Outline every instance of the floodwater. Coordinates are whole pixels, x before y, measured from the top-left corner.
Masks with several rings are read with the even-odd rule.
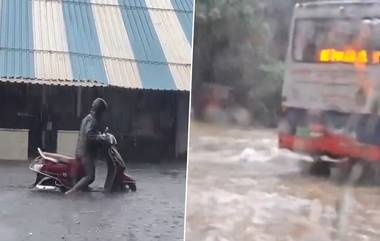
[[[153,165],[128,165],[130,174],[137,179],[137,192],[106,195],[101,192],[81,193],[65,196],[61,193],[32,192],[27,187],[34,182],[34,173],[28,170],[27,163],[18,163],[10,162],[6,163],[2,161],[0,167],[0,240],[11,241],[115,241],[127,240],[132,241],[138,241],[142,240],[155,241],[183,240],[186,167],[185,163],[177,164]],[[105,166],[98,163],[96,182],[92,185],[97,191],[101,188],[105,179]]]
[[[246,241],[298,241],[353,240],[357,241],[380,240],[380,186],[358,185],[352,187],[340,184],[331,178],[313,176],[306,172],[306,167],[310,165],[310,158],[292,153],[288,151],[277,149],[276,130],[240,129],[196,123],[192,123],[191,132],[188,178],[186,240],[191,241],[203,240],[208,241],[233,241],[237,240]]]

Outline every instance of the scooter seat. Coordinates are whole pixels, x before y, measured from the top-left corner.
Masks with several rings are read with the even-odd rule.
[[[59,154],[53,153],[46,153],[45,151],[45,155],[56,160],[60,163],[69,163],[74,160],[74,158],[67,156]]]
[[[44,152],[39,148],[38,147],[39,154],[45,159],[49,161],[51,161],[55,163],[68,163],[74,160],[74,158],[69,156],[61,155],[63,154],[52,153]]]

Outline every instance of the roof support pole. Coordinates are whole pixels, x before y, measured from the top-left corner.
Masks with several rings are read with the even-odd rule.
[[[47,87],[46,85],[42,85],[42,100],[41,107],[43,108],[40,108],[41,112],[40,115],[40,119],[43,121],[45,118],[46,113],[47,109]],[[45,126],[42,130],[41,136],[42,140],[42,148],[45,149],[46,149],[46,131]]]
[[[43,85],[42,88],[42,106],[48,105],[47,104],[47,86]]]
[[[79,87],[77,89],[77,99],[76,103],[77,101],[76,105],[77,103],[76,114],[78,118],[79,118],[81,114],[82,100],[82,89],[83,88]]]

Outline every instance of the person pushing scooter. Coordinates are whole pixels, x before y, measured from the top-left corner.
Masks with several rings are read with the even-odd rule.
[[[75,153],[77,161],[81,162],[84,168],[85,175],[69,190],[65,194],[67,195],[77,191],[82,191],[88,189],[90,184],[95,180],[95,164],[99,148],[101,148],[102,143],[105,141],[105,136],[101,134],[100,126],[99,124],[102,119],[105,112],[106,112],[108,105],[104,99],[98,98],[93,101],[90,113],[82,120],[79,133],[78,140]],[[107,178],[111,175],[107,175]]]

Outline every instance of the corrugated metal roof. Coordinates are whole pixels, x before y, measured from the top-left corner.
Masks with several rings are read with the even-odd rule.
[[[73,85],[93,83],[129,88],[139,88],[173,90],[190,90],[190,83],[193,0],[63,0],[59,1],[47,0],[0,0],[0,76],[4,80],[36,81],[45,82],[50,81],[55,83],[62,80]]]
[[[19,78],[12,78],[0,77],[0,81],[3,82],[16,83],[20,83],[31,84],[29,83],[35,84],[46,85],[67,86],[71,86],[92,87],[106,87],[106,85],[93,81],[88,80],[86,81],[74,81],[70,79],[41,79],[33,78],[35,79]]]

